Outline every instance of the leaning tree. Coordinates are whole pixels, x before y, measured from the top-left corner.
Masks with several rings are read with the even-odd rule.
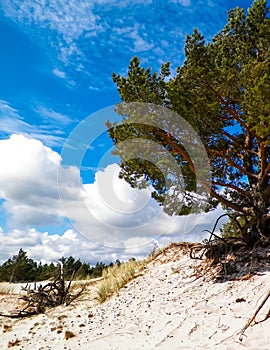
[[[171,214],[185,215],[193,211],[208,210],[220,204],[229,212],[245,242],[251,242],[251,234],[257,238],[270,236],[270,53],[270,25],[269,10],[265,0],[255,0],[247,13],[238,7],[229,11],[226,25],[210,42],[206,42],[203,36],[195,29],[192,35],[186,37],[185,52],[185,62],[178,69],[174,77],[170,70],[170,63],[163,64],[159,73],[143,68],[137,56],[131,60],[126,78],[113,73],[113,80],[116,84],[123,103],[117,106],[118,113],[123,116],[121,122],[108,124],[109,134],[115,145],[114,153],[121,157],[121,176],[134,187],[141,187],[150,185],[154,188],[153,197]],[[190,157],[183,139],[184,135],[176,117],[174,125],[166,124],[166,115],[164,111],[164,124],[161,128],[134,120],[134,102],[147,103],[149,114],[152,106],[157,105],[173,111],[186,120],[198,134],[206,152],[210,163],[210,178],[201,178],[196,173],[194,165],[194,156]],[[147,150],[147,139],[157,143],[174,159],[181,172],[181,186],[177,186],[178,176],[164,170],[166,162],[155,155],[151,160],[151,148]],[[144,139],[147,157],[137,156],[126,158],[123,142],[135,138]],[[177,201],[182,201],[181,209],[176,205]]]

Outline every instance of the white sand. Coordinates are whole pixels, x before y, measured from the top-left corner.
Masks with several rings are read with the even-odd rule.
[[[33,316],[29,318],[17,320],[0,317],[0,349],[8,349],[8,343],[19,339],[19,344],[13,349],[42,350],[49,349],[62,350],[75,349],[112,350],[121,349],[125,350],[146,349],[191,349],[195,350],[204,349],[246,349],[263,350],[270,349],[270,319],[253,325],[247,329],[242,342],[238,339],[242,328],[253,314],[267,293],[270,287],[270,271],[266,271],[247,279],[222,282],[215,282],[211,279],[209,274],[203,275],[205,264],[199,260],[190,259],[189,255],[181,249],[175,247],[147,266],[143,274],[132,281],[117,295],[101,305],[94,299],[95,285],[81,298],[68,307],[61,306],[42,315]],[[1,313],[14,308],[14,297],[0,296],[0,303]],[[257,316],[256,321],[262,320],[270,308],[270,299]],[[67,340],[65,338],[65,331],[71,331],[76,335]],[[12,326],[10,330],[3,332],[7,325]],[[237,302],[240,297],[243,301]]]

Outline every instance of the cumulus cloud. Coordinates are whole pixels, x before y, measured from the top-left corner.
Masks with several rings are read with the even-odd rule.
[[[152,198],[149,190],[140,190],[132,189],[124,180],[120,180],[118,176],[119,168],[118,164],[113,164],[106,167],[104,171],[97,171],[94,183],[90,184],[84,184],[81,189],[81,199],[74,210],[74,204],[68,200],[63,200],[64,207],[68,216],[72,219],[77,229],[85,236],[102,245],[117,248],[124,248],[131,238],[135,243],[136,238],[148,240],[148,242],[168,229],[168,221],[164,220],[164,215],[161,208]],[[158,230],[154,228],[157,224]],[[174,222],[171,218],[169,222]]]
[[[1,232],[1,250],[9,252],[17,251],[19,247],[28,247],[34,257],[54,259],[60,255],[76,255],[86,257],[88,253],[94,258],[107,256],[110,261],[113,257],[124,258],[146,254],[157,239],[162,244],[172,241],[203,239],[202,229],[211,229],[214,222],[221,209],[207,214],[197,215],[193,214],[186,217],[171,217],[165,214],[162,209],[151,197],[150,189],[141,190],[133,189],[123,180],[118,178],[119,168],[118,164],[111,164],[101,171],[97,171],[94,183],[82,184],[79,169],[71,166],[63,167],[60,155],[37,140],[28,138],[22,135],[13,135],[7,140],[0,140],[0,198],[4,199],[2,206],[8,216],[11,231],[7,233]],[[57,234],[37,232],[37,228],[46,225],[55,225],[55,232],[59,224],[66,218],[70,220],[70,230],[63,230],[63,226],[59,226]]]
[[[22,135],[12,135],[8,140],[0,140],[0,162],[1,166],[0,179],[0,197],[5,200],[3,207],[8,216],[8,221],[10,226],[15,227],[38,225],[54,224],[59,223],[61,217],[63,217],[63,213],[58,194],[57,177],[57,170],[61,161],[61,156],[50,148],[43,145],[41,141],[34,139],[28,138]],[[70,174],[74,171],[70,168]]]
[[[43,263],[57,262],[59,258],[72,256],[88,263],[95,265],[97,261],[102,261],[106,263],[113,262],[118,258],[126,260],[132,257],[124,252],[116,252],[107,248],[106,250],[102,247],[95,244],[71,229],[67,230],[61,235],[56,233],[51,234],[33,229],[23,230],[16,229],[5,232],[0,228],[0,264],[18,253],[19,249],[21,248],[27,252],[28,256],[36,261],[40,261]],[[136,255],[138,259],[149,252],[146,248],[144,252],[141,251]]]

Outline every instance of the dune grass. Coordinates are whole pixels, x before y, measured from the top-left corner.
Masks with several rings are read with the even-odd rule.
[[[135,260],[131,260],[120,264],[116,264],[104,270],[102,275],[103,279],[98,289],[97,294],[97,298],[100,303],[102,303],[108,299],[112,295],[118,292],[119,290],[136,276],[136,272],[141,268],[143,262],[136,262]]]
[[[153,249],[146,258],[138,261],[132,259],[127,262],[122,263],[113,265],[113,266],[103,270],[102,276],[102,280],[97,291],[97,300],[101,303],[105,302],[109,297],[116,293],[124,286],[133,279],[143,270],[146,265],[157,258],[160,254],[164,254],[166,250],[170,247],[172,243],[171,243],[166,246]]]
[[[8,294],[12,295],[10,294],[15,294],[15,288],[13,286],[9,286],[5,284],[1,284],[0,282],[0,295],[4,295]]]

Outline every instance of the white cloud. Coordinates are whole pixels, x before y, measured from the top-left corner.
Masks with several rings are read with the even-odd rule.
[[[71,89],[75,86],[89,86],[98,89],[111,89],[113,85],[111,79],[111,71],[121,72],[127,65],[133,55],[138,55],[144,65],[150,66],[155,70],[159,69],[160,63],[171,61],[174,69],[184,61],[184,52],[183,48],[186,35],[191,33],[196,26],[209,39],[223,26],[228,8],[225,1],[217,0],[213,8],[212,1],[171,0],[160,3],[152,0],[79,0],[53,0],[49,1],[15,0],[2,0],[1,5],[4,15],[15,22],[18,29],[23,31],[29,39],[41,48],[46,58],[54,68],[53,73],[64,80]]]
[[[59,47],[62,60],[66,62],[69,56],[76,54],[80,56],[81,52],[76,44],[76,41],[83,32],[95,32],[103,29],[96,22],[97,18],[93,15],[93,2],[85,1],[81,1],[78,5],[77,1],[64,0],[60,2],[55,0],[48,2],[44,0],[38,1],[25,0],[22,5],[21,0],[3,0],[2,5],[6,15],[16,21],[30,25],[32,24],[41,26],[39,27],[54,32],[59,41]]]
[[[171,2],[178,4],[181,4],[179,5],[187,7],[191,6],[191,0],[171,0]]]
[[[40,141],[33,139],[29,139],[22,135],[12,135],[8,140],[0,140],[0,162],[1,166],[0,179],[0,195],[5,201],[3,206],[9,216],[9,222],[14,227],[43,224],[58,222],[63,213],[58,196],[57,179],[57,170],[61,160],[60,156],[49,148],[44,146]]]
[[[44,119],[39,118],[40,123],[38,126],[32,125],[26,122],[17,109],[13,108],[7,101],[0,100],[0,136],[4,135],[8,136],[12,134],[21,134],[31,138],[37,139],[49,146],[58,146],[63,144],[65,140],[63,128],[63,125],[67,125],[71,123],[77,121],[74,119],[72,120],[67,116],[41,105],[35,108],[35,112]]]
[[[48,121],[49,119],[50,123],[50,127],[52,128],[52,125],[56,124],[65,125],[69,124],[72,122],[74,122],[74,120],[72,120],[67,116],[51,109],[49,109],[44,106],[40,105],[35,110],[40,116]]]
[[[18,110],[10,106],[10,105],[7,101],[1,100],[0,101],[0,122],[1,120],[0,132],[5,133],[16,133],[25,131],[28,132],[32,129],[31,125],[30,125],[24,121],[23,120],[18,111]]]
[[[148,51],[154,48],[154,44],[153,43],[149,43],[142,37],[142,33],[140,36],[139,32],[139,28],[137,24],[135,26],[129,34],[129,38],[133,39],[134,43],[134,50],[135,52],[139,52]],[[144,33],[145,33],[145,28],[141,28],[141,32]]]
[[[211,229],[221,210],[207,214],[173,218],[166,215],[151,197],[149,190],[141,190],[132,189],[125,181],[118,178],[119,166],[115,164],[107,166],[104,170],[96,172],[95,183],[81,185],[79,169],[72,167],[62,167],[60,155],[44,145],[38,140],[27,138],[21,135],[13,135],[7,140],[0,140],[0,198],[4,199],[3,207],[13,230],[5,234],[1,231],[1,250],[11,252],[21,247],[29,249],[35,258],[46,259],[53,259],[62,255],[78,255],[82,254],[86,257],[87,253],[96,258],[105,257],[112,261],[112,256],[123,258],[143,255],[150,251],[154,241],[158,240],[163,243],[171,241],[188,240],[195,240],[203,238],[202,229]],[[44,225],[59,225],[65,216],[72,221],[79,234],[70,229],[63,235],[59,234],[53,235],[37,232],[37,227]],[[60,170],[58,180],[56,173]],[[65,212],[61,209],[63,203]],[[60,201],[59,192],[61,196],[62,204]]]
[[[53,74],[60,78],[62,78],[62,79],[66,78],[66,73],[62,71],[57,68],[53,69]]]
[[[45,0],[37,1],[26,0],[22,3],[18,0],[11,1],[3,1],[3,7],[7,15],[21,22],[34,23],[38,23],[43,27],[50,28],[63,36],[66,42],[71,43],[74,39],[79,38],[82,32],[92,30],[98,29],[98,25],[96,23],[96,19],[92,12],[93,6],[93,2],[81,1],[79,5],[77,1],[64,0],[60,2],[56,0],[53,0],[49,2]]]
[[[170,60],[172,52],[179,52],[172,46],[168,49],[162,47],[162,39],[171,37],[174,43],[178,42],[179,35],[171,35],[171,26],[178,34],[181,29],[171,22],[170,16],[157,27],[155,23],[155,12],[158,11],[158,6],[150,0],[135,0],[131,2],[126,0],[95,0],[91,1],[83,0],[79,2],[75,0],[64,0],[38,1],[24,0],[23,4],[18,0],[3,0],[1,5],[6,16],[13,20],[33,40],[44,46],[44,51],[53,53],[48,55],[48,59],[53,60],[52,64],[58,66],[52,71],[55,75],[61,78],[69,77],[68,85],[72,87],[73,73],[80,70],[81,74],[91,86],[98,88],[107,88],[111,84],[111,70],[119,70],[126,66],[132,55],[140,53],[146,61],[148,56],[151,64],[157,66],[158,58],[164,61]],[[132,28],[128,33],[121,35],[124,27]],[[160,48],[157,59],[154,49]],[[154,50],[151,57],[145,53]],[[105,54],[107,57],[106,64],[103,64]],[[181,0],[186,5],[187,0]],[[141,16],[137,17],[140,11]],[[89,78],[86,72],[90,74]]]
[[[62,235],[58,234],[48,234],[48,232],[41,232],[33,228],[32,229],[24,230],[15,229],[7,232],[0,231],[0,264],[19,252],[20,247],[27,252],[28,256],[36,261],[40,261],[43,263],[57,262],[57,260],[63,256],[66,257],[72,256],[76,258],[94,265],[98,261],[108,262],[115,261],[119,256],[113,251],[106,248],[106,252],[103,247],[99,247],[71,229],[64,232]],[[130,257],[123,254],[124,258],[128,259]]]

